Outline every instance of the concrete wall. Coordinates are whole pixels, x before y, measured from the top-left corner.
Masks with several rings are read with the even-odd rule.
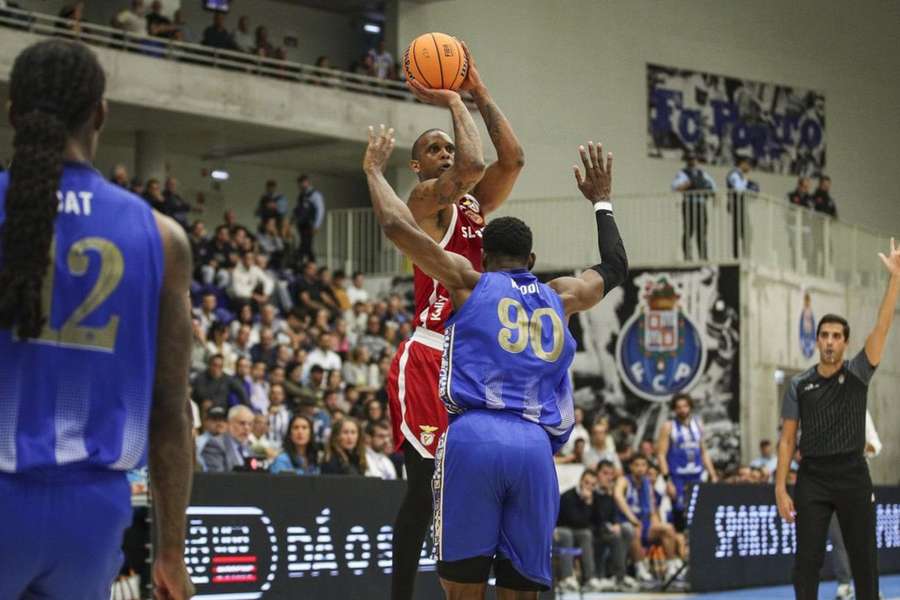
[[[818,354],[808,360],[801,355],[798,331],[804,292],[809,292],[814,315],[817,319],[830,312],[846,316],[851,326],[850,344],[845,357],[849,359],[862,348],[875,320],[882,297],[883,287],[871,289],[847,288],[822,280],[804,278],[758,269],[745,269],[742,275],[742,450],[745,461],[757,455],[758,442],[762,439],[777,439],[781,404],[776,377],[777,371],[801,371],[816,363]],[[900,307],[898,307],[881,363],[870,385],[868,405],[884,445],[883,453],[871,462],[873,479],[880,483],[897,484],[900,480],[900,446],[897,442],[897,425],[900,420]]]
[[[900,19],[900,4],[870,0],[855,2],[802,0],[787,3],[774,0],[752,2],[624,0],[451,0],[429,3],[398,0],[398,44],[403,45],[420,33],[437,30],[466,39],[499,105],[511,119],[525,146],[527,165],[513,197],[541,197],[575,193],[571,172],[576,146],[590,139],[603,141],[617,157],[616,191],[643,192],[667,189],[681,163],[647,157],[646,63],[651,62],[821,90],[827,96],[827,167],[842,216],[852,222],[900,232],[900,214],[896,182],[896,136],[900,128],[900,78],[900,39],[894,30]],[[764,192],[780,195],[795,187],[793,178],[754,173]],[[721,185],[727,169],[710,169]]]

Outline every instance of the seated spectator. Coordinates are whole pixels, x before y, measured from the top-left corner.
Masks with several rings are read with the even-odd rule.
[[[231,276],[231,281],[228,291],[230,297],[241,304],[254,301],[259,305],[266,304],[274,289],[274,281],[261,269],[255,264],[255,253],[246,251],[242,256],[240,262],[233,270]]]
[[[213,13],[213,23],[205,29],[201,43],[206,46],[214,48],[238,51],[239,49],[225,27],[225,14],[220,12]]]
[[[802,176],[798,178],[797,187],[791,192],[789,192],[787,196],[790,203],[802,207],[811,209],[815,207],[815,202],[813,197],[810,192],[811,181],[808,177]]]
[[[147,180],[144,191],[143,198],[151,207],[163,214],[167,214],[166,209],[165,200],[162,193],[159,181],[155,177]]]
[[[581,572],[583,585],[580,585],[574,574],[571,555],[563,554],[560,558],[560,567],[562,574],[561,588],[568,591],[599,592],[615,590],[615,583],[611,580],[601,580],[595,577],[594,532],[605,526],[605,520],[609,521],[612,515],[605,515],[600,512],[603,508],[595,491],[597,480],[596,474],[591,469],[585,469],[579,481],[579,485],[563,493],[560,499],[560,507],[554,536],[561,547],[569,548],[576,547],[581,550]]]
[[[234,349],[229,341],[228,327],[221,321],[215,321],[210,328],[207,337],[207,351],[209,355],[219,355],[223,357],[223,367],[224,373],[230,376],[235,375],[238,356]]]
[[[365,451],[367,465],[366,476],[390,480],[398,479],[396,469],[389,456],[391,449],[391,433],[389,425],[383,421],[375,421],[368,424],[366,428],[366,447]]]
[[[242,327],[246,326],[253,330],[255,323],[255,317],[252,305],[248,304],[243,304],[238,310],[235,318],[229,323],[229,332],[232,338],[236,337]],[[255,340],[251,334],[251,339],[253,339],[254,344],[258,342],[258,334]]]
[[[234,43],[241,52],[252,53],[255,45],[255,39],[253,34],[250,30],[248,16],[242,15],[239,19],[236,29],[233,31],[231,36]]]
[[[369,301],[369,295],[364,286],[364,275],[360,272],[356,272],[353,274],[352,283],[347,288],[347,295],[352,306],[359,302],[365,303]]]
[[[601,418],[596,421],[591,430],[590,443],[585,450],[583,462],[588,468],[595,469],[600,461],[606,460],[612,463],[615,467],[618,473],[622,473],[622,466],[613,442],[612,437],[608,435],[608,419]]]
[[[206,334],[199,319],[196,316],[192,318],[192,337],[191,360],[191,371],[199,372],[206,368],[208,356]]]
[[[282,344],[291,344],[290,337],[285,334],[287,327],[286,322],[278,316],[276,308],[272,305],[267,303],[259,307],[259,319],[255,326],[260,332],[264,329],[270,329],[275,337],[276,342]]]
[[[266,379],[266,374],[267,368],[265,363],[261,362],[257,362],[252,364],[248,395],[250,406],[252,410],[259,414],[267,414],[269,407],[270,384]]]
[[[178,26],[172,24],[171,20],[162,14],[162,3],[158,0],[154,0],[151,4],[151,11],[146,16],[146,22],[147,30],[151,36],[167,38],[172,38],[175,32],[179,30]]]
[[[208,472],[229,472],[247,467],[250,460],[253,456],[249,439],[253,422],[253,413],[245,406],[238,405],[231,408],[228,412],[228,424],[226,432],[219,436],[211,437],[205,445],[201,454],[203,462]]]
[[[657,452],[653,440],[645,439],[640,444],[638,453],[646,457],[652,463],[655,459]]]
[[[373,360],[378,361],[382,358],[391,346],[384,336],[384,328],[381,320],[376,315],[368,316],[366,332],[359,338],[358,345],[365,347]]]
[[[661,544],[666,558],[666,579],[673,577],[682,567],[681,559],[676,556],[676,531],[671,524],[661,522],[656,507],[657,506],[652,484],[646,476],[649,464],[646,458],[640,455],[635,455],[630,462],[628,474],[620,477],[615,486],[614,496],[619,512],[619,522],[630,523],[635,532],[632,544],[632,557],[635,562],[635,567],[638,580],[651,583],[655,579],[650,572],[648,561],[644,556],[644,550],[654,543]]]
[[[391,294],[388,299],[387,312],[387,320],[390,322],[396,323],[398,326],[410,321],[411,317],[404,306],[401,297],[397,294]]]
[[[580,439],[586,442],[590,440],[590,435],[585,427],[583,423],[584,419],[584,410],[579,407],[574,407],[574,418],[575,424],[569,438],[559,452],[560,457],[567,460],[557,460],[557,463],[564,464],[570,462],[576,462],[572,458],[574,448],[576,441]]]
[[[819,176],[819,181],[818,186],[813,195],[813,207],[815,211],[827,214],[833,217],[837,217],[837,213],[835,201],[830,194],[831,182],[831,178],[824,174]]]
[[[210,439],[214,437],[220,436],[226,431],[227,425],[227,413],[222,407],[212,407],[207,410],[202,422],[202,432],[197,437],[195,441],[196,453],[197,461],[203,471],[207,470],[204,462],[202,458],[202,453],[203,449]]]
[[[212,325],[217,322],[228,323],[231,319],[231,315],[225,309],[219,308],[216,293],[209,291],[203,294],[201,298],[201,304],[199,307],[192,309],[192,316],[197,319],[202,330],[207,333]]]
[[[345,383],[362,390],[373,390],[377,389],[377,366],[370,364],[369,359],[370,355],[367,347],[362,345],[357,345],[350,353],[350,360],[344,362],[341,371],[342,377]]]
[[[240,324],[232,346],[234,351],[239,358],[239,360],[243,358],[251,362],[251,350],[254,344],[252,337],[252,326],[245,324]]]
[[[775,469],[777,465],[777,458],[771,440],[765,439],[760,441],[759,448],[761,454],[750,463],[750,468],[763,469],[766,473],[768,478],[774,475]]]
[[[251,349],[251,359],[254,363],[261,362],[270,367],[275,364],[277,356],[277,348],[272,330],[268,328],[260,329],[260,340],[258,344],[254,345]]]
[[[364,476],[368,468],[365,450],[365,446],[358,423],[351,418],[347,417],[335,422],[330,434],[326,451],[326,458],[321,470],[323,474]]]
[[[268,465],[280,452],[280,444],[276,443],[270,435],[269,429],[270,425],[267,415],[257,414],[254,416],[253,425],[251,429],[250,442],[251,450],[254,456]]]
[[[308,353],[304,366],[304,370],[307,376],[314,365],[320,366],[327,371],[340,371],[342,366],[342,361],[339,355],[334,351],[335,341],[334,336],[330,333],[326,332],[319,335],[317,347]],[[305,374],[304,379],[307,379]]]
[[[203,277],[203,283],[208,285],[214,283],[218,287],[223,288],[227,286],[230,279],[230,270],[237,262],[237,250],[231,242],[231,234],[228,226],[222,224],[216,228],[215,236],[209,243],[206,253],[206,263],[200,266]]]
[[[120,163],[115,165],[110,175],[110,182],[124,189],[128,189],[129,185],[128,173],[125,165]]]
[[[342,311],[339,304],[336,293],[333,287],[333,280],[331,272],[327,267],[320,267],[318,273],[318,278],[320,289],[321,299],[328,309],[331,316],[335,316]]]
[[[138,196],[143,196],[144,186],[141,179],[135,175],[131,180],[129,186],[129,191],[134,194]]]
[[[169,176],[165,181],[163,194],[165,210],[165,214],[171,217],[186,229],[189,227],[188,220],[188,216],[192,210],[190,204],[179,195],[177,190],[178,182],[176,178]]]
[[[270,389],[268,413],[269,431],[269,439],[277,446],[281,446],[284,437],[287,433],[291,413],[285,404],[286,400],[286,396],[284,387],[282,383],[270,383]]]
[[[275,47],[270,42],[268,36],[268,31],[265,26],[259,25],[255,31],[253,53],[260,57],[269,58],[275,58]]]
[[[129,8],[124,9],[116,14],[113,18],[111,23],[112,27],[137,35],[147,35],[147,22],[144,16],[145,8],[142,0],[132,0]]]
[[[213,406],[217,406],[226,409],[233,404],[247,405],[249,401],[243,385],[232,377],[225,374],[223,369],[224,359],[222,355],[214,354],[209,357],[207,370],[197,375],[192,385],[194,401],[201,405],[206,401],[211,402]]]
[[[270,468],[270,472],[274,474],[281,473],[293,473],[299,475],[319,475],[318,446],[313,438],[314,424],[309,417],[302,415],[294,415],[289,422],[288,432],[283,441],[283,452],[276,457]]]

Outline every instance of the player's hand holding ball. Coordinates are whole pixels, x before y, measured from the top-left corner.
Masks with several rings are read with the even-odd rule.
[[[466,81],[469,63],[466,49],[456,38],[442,33],[435,32],[423,34],[412,41],[404,54],[403,64],[409,90],[422,102],[447,108],[453,101],[462,101],[456,90],[460,89]]]
[[[386,164],[391,155],[395,145],[394,132],[393,128],[386,129],[383,123],[378,130],[371,126],[368,129],[368,134],[369,140],[364,159],[363,166],[364,172],[383,172]]]

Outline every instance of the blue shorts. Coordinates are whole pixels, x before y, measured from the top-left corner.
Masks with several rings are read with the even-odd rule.
[[[53,473],[19,475],[0,473],[0,513],[3,523],[0,547],[0,599],[109,600],[113,581],[123,564],[122,545],[124,531],[132,522],[130,487],[124,473],[111,471],[69,472],[57,470]]]
[[[539,425],[507,412],[490,410],[471,410],[453,419],[438,449],[433,487],[435,497],[434,536],[439,561],[448,562],[483,556],[509,560],[516,571],[528,580],[550,587],[552,582],[551,559],[553,532],[558,514],[560,496],[549,436]]]
[[[702,473],[691,475],[679,475],[671,473],[671,481],[676,491],[676,497],[673,503],[673,511],[684,511],[686,507],[686,499],[685,497],[687,484],[699,484],[702,480]]]

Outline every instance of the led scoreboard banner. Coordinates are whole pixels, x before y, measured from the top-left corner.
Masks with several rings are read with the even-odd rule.
[[[187,512],[185,560],[197,592],[196,599],[219,600],[293,599],[304,598],[353,600],[389,597],[390,590],[392,525],[405,490],[405,482],[356,477],[308,477],[236,473],[232,474],[197,474],[194,479],[191,504]],[[441,595],[429,536],[423,548],[416,598],[435,598]]]
[[[772,485],[742,485],[702,484],[691,489],[688,510],[691,564],[703,567],[690,569],[691,590],[696,592],[790,583],[796,544],[795,525],[784,522],[778,514]],[[884,574],[900,572],[900,487],[875,486],[876,515],[876,537],[878,549],[879,573]],[[831,563],[831,544],[829,540],[823,577],[834,578]]]

